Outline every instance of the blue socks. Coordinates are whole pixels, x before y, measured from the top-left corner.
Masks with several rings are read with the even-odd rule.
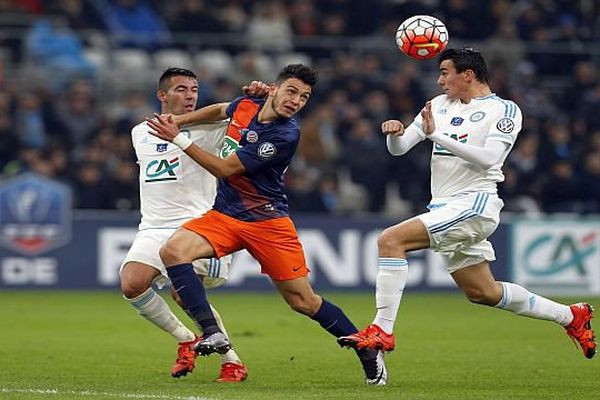
[[[175,289],[188,310],[202,327],[204,336],[207,336],[213,333],[221,331],[211,310],[206,294],[204,286],[195,273],[191,263],[185,263],[167,268],[167,273]]]
[[[321,306],[315,315],[314,314],[311,318],[319,323],[324,329],[337,338],[338,337],[349,335],[359,331],[339,307],[323,298]]]

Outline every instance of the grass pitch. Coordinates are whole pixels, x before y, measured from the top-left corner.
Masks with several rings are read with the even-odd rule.
[[[314,322],[291,311],[275,293],[263,294],[211,292],[209,297],[223,316],[236,349],[249,369],[249,380],[240,384],[219,384],[212,381],[218,375],[219,361],[216,355],[197,359],[196,371],[180,380],[171,378],[169,372],[176,353],[175,341],[139,317],[117,292],[8,292],[0,293],[0,399],[160,399],[164,400],[277,399],[592,399],[600,398],[600,357],[588,361],[572,344],[561,328],[551,323],[516,317],[507,312],[471,305],[458,294],[435,294],[405,293],[396,328],[397,349],[386,356],[389,378],[388,387],[365,387],[360,365],[352,351],[339,348],[333,339]],[[374,311],[373,293],[330,293],[325,296],[340,305],[360,328],[371,321]],[[587,299],[600,309],[600,299]]]

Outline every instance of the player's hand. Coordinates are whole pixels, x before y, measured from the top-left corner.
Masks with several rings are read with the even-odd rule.
[[[149,133],[163,140],[172,141],[179,133],[179,128],[173,119],[173,115],[169,114],[161,115],[154,112],[154,119],[146,118],[146,121],[151,129],[149,129]]]
[[[431,102],[427,100],[425,107],[421,110],[422,124],[422,128],[425,135],[431,135],[435,130],[435,122],[433,116],[431,108]]]
[[[242,92],[246,95],[257,97],[265,97],[269,92],[270,86],[265,83],[261,81],[253,81],[248,85],[242,86]]]
[[[396,120],[389,120],[382,123],[381,127],[383,134],[388,135],[396,136],[400,136],[404,134],[405,128],[403,124],[400,121]]]

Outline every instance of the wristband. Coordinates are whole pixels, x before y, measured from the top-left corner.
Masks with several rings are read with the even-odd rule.
[[[192,145],[192,140],[180,132],[178,135],[173,138],[172,143],[176,145],[180,148],[185,151],[188,147]]]

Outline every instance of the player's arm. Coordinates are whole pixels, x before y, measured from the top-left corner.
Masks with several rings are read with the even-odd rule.
[[[207,122],[220,121],[228,118],[226,111],[229,103],[216,103],[201,108],[191,112],[179,115],[173,115],[172,119],[178,127],[185,125],[201,122]]]
[[[484,147],[480,147],[462,143],[443,134],[435,131],[435,123],[431,109],[431,102],[427,102],[425,107],[421,110],[421,116],[423,120],[422,127],[427,138],[440,145],[458,157],[476,165],[483,169],[488,169],[497,164],[500,160],[510,144],[496,140],[487,140]]]
[[[216,103],[188,113],[173,116],[175,123],[180,127],[184,125],[202,122],[209,122],[225,120],[230,117],[226,114],[226,110],[230,103],[226,102],[224,103]],[[252,81],[252,82],[242,87],[242,92],[246,95],[257,97],[263,97],[267,95],[270,88],[270,86],[261,81]]]
[[[153,135],[159,138],[173,143],[179,147],[197,163],[217,178],[222,178],[238,174],[245,172],[245,168],[235,153],[232,154],[226,158],[222,159],[196,145],[186,136],[180,133],[179,128],[173,119],[173,115],[163,116],[154,113],[155,119],[146,119],[150,128],[149,132]]]
[[[386,143],[388,151],[395,156],[403,155],[423,139],[415,130],[407,128],[406,130],[401,122],[397,120],[389,120],[382,123],[382,133],[386,135]]]

